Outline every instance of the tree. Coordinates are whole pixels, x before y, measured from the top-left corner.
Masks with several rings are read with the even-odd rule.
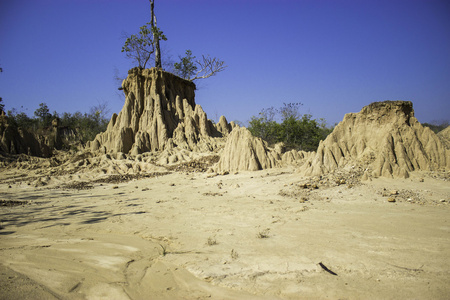
[[[145,68],[147,63],[152,56],[154,52],[153,40],[153,36],[151,32],[148,28],[149,22],[147,25],[141,26],[138,34],[127,37],[125,44],[122,48],[122,52],[125,52],[127,57],[133,60],[141,68]]]
[[[155,36],[158,40],[157,44],[159,49],[159,39],[167,40],[166,36],[158,28],[154,27],[150,27],[150,30],[147,26],[152,24],[148,23],[145,25],[141,26],[138,34],[127,37],[124,45],[121,52],[125,52],[127,57],[131,59],[137,63],[139,68],[145,68],[148,61],[155,55],[155,62],[158,55],[159,59],[159,64],[161,64],[160,50],[156,50],[155,43]]]
[[[274,120],[275,114],[276,116],[277,110],[273,107],[269,107],[271,108],[264,109],[259,113],[259,117],[253,116],[249,122],[249,126],[248,128],[253,135],[261,138],[271,144],[276,143],[279,135],[280,127],[278,123]]]
[[[109,110],[107,106],[107,102],[103,102],[98,104],[97,106],[91,107],[89,113],[76,112],[72,114],[65,111],[61,116],[60,121],[61,126],[73,130],[75,133],[75,139],[80,141],[84,144],[88,141],[92,141],[98,133],[105,131],[110,120],[107,117]]]
[[[98,105],[91,108],[89,114],[85,113],[84,116],[78,116],[77,129],[78,133],[81,139],[83,143],[93,140],[97,134],[106,130],[109,121],[106,117],[109,110],[106,103],[103,103]]]
[[[211,57],[202,55],[202,60],[197,60],[196,62],[199,67],[199,70],[193,78],[189,80],[193,81],[199,79],[203,79],[211,77],[224,70],[227,66],[224,65],[224,61],[220,61],[219,59],[215,57]]]
[[[43,127],[47,127],[51,125],[52,114],[49,113],[49,109],[46,103],[41,103],[40,102],[39,107],[34,113],[35,116],[39,118],[40,124]]]
[[[289,119],[289,118],[298,119],[301,115],[298,108],[304,104],[297,102],[299,103],[283,103],[283,108],[282,106],[279,110],[280,115],[281,113],[281,117],[282,121]]]
[[[13,108],[7,112],[8,120],[12,125],[18,128],[25,128],[29,130],[35,130],[37,127],[38,120],[30,118],[29,118],[25,112],[19,112],[14,108]]]
[[[192,50],[186,50],[186,57],[180,57],[180,62],[174,64],[174,72],[179,76],[190,81],[208,78],[217,74],[222,71],[226,68],[224,61],[220,61],[217,57],[211,57],[203,55],[201,60],[195,60],[196,56],[192,56]]]
[[[167,40],[161,31],[157,27],[157,23],[156,16],[154,12],[154,0],[149,0],[151,8],[151,27],[153,35],[153,44],[155,51],[155,67],[160,68],[162,68],[161,55],[160,46],[160,42],[159,44],[160,37],[165,40]]]
[[[0,111],[3,111],[4,107],[4,105],[3,102],[2,104],[3,100],[0,96]],[[3,70],[0,66],[0,74],[1,72],[2,74]]]
[[[151,10],[151,21],[140,27],[140,32],[136,35],[126,36],[125,44],[122,48],[122,52],[125,52],[127,57],[131,59],[138,64],[138,67],[145,68],[148,61],[154,56],[155,62],[155,67],[162,68],[160,45],[160,40],[168,40],[164,34],[156,25],[156,17],[154,13],[154,0],[150,0]]]
[[[151,11],[151,18],[150,22],[140,28],[140,32],[136,35],[126,36],[126,40],[125,44],[122,48],[122,52],[125,52],[127,56],[137,63],[138,67],[145,68],[150,58],[154,57],[155,61],[155,67],[162,69],[162,63],[160,45],[160,40],[166,41],[167,39],[163,32],[157,26],[157,20],[154,9],[154,0],[149,0]],[[226,67],[224,62],[215,57],[211,57],[203,54],[201,59],[195,60],[191,50],[186,50],[186,57],[180,57],[180,62],[174,64],[174,73],[185,79],[192,81],[211,77],[224,70]]]
[[[292,103],[286,104],[284,103],[282,108],[278,109],[271,108],[262,110],[258,117],[252,117],[248,128],[252,134],[265,140],[270,144],[274,144],[282,141],[288,148],[309,151],[316,150],[320,140],[324,140],[331,131],[331,129],[326,128],[326,122],[322,119],[318,120],[312,119],[311,115],[307,114],[301,115],[299,111],[300,103]],[[280,114],[282,122],[278,123],[274,120],[275,114]]]
[[[174,63],[174,70],[175,74],[185,79],[189,80],[196,72],[198,68],[197,67],[194,62],[195,56],[192,56],[192,51],[190,50],[186,50],[186,56],[184,57],[179,56],[180,60],[180,62],[178,63]]]

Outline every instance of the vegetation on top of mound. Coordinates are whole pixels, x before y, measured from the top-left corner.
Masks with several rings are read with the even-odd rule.
[[[320,141],[325,139],[332,131],[332,128],[327,128],[325,119],[313,119],[310,114],[300,114],[299,109],[302,103],[283,103],[283,107],[276,109],[272,107],[261,110],[258,116],[253,116],[249,122],[248,128],[253,135],[261,138],[271,144],[282,142],[289,148],[298,150],[313,151],[317,149]],[[281,123],[275,120],[278,114],[281,118]]]
[[[160,41],[167,41],[167,38],[161,29],[157,25],[157,20],[154,9],[154,0],[149,0],[151,15],[150,22],[140,27],[139,33],[131,35],[125,34],[126,41],[121,51],[125,53],[126,57],[132,60],[137,67],[145,69],[150,59],[155,61],[154,66],[159,69],[163,68],[172,73],[184,79],[191,81],[208,78],[222,71],[227,67],[224,62],[217,58],[206,55],[202,55],[202,59],[196,59],[191,50],[186,50],[185,57],[179,56],[180,61],[175,63],[171,62],[163,63],[160,46]]]

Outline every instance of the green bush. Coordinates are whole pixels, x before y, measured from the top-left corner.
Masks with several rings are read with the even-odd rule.
[[[255,136],[259,137],[271,144],[276,143],[278,138],[280,129],[280,124],[273,120],[276,114],[277,114],[277,110],[272,107],[264,109],[260,112],[258,117],[253,116],[249,122],[248,130]]]
[[[13,126],[17,128],[25,128],[29,130],[37,130],[38,126],[38,121],[39,120],[30,118],[26,113],[22,112],[17,112],[17,110],[13,108],[12,110],[8,110],[7,114],[8,120],[9,123]]]
[[[301,115],[299,112],[300,103],[290,103],[277,110],[272,107],[268,109],[264,109],[259,113],[259,117],[251,117],[248,128],[253,135],[261,138],[271,144],[282,142],[290,149],[309,151],[313,151],[317,149],[320,141],[325,139],[328,134],[333,130],[326,127],[326,122],[322,119],[317,120],[312,118],[310,114]],[[276,122],[274,119],[277,114],[281,114],[281,123]]]
[[[88,141],[92,141],[98,133],[105,131],[107,127],[109,121],[106,117],[107,110],[106,105],[102,104],[103,105],[96,106],[92,108],[89,113],[84,113],[76,112],[73,114],[65,112],[60,118],[60,126],[73,130],[76,134],[78,139],[84,144]]]
[[[40,102],[39,107],[34,113],[35,116],[37,117],[38,123],[39,128],[45,128],[51,126],[52,119],[55,117],[49,112],[49,109],[46,103],[41,103]]]

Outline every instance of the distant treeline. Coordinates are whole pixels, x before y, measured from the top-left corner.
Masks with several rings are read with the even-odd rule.
[[[30,132],[36,134],[45,135],[52,127],[56,126],[64,132],[66,141],[77,142],[84,144],[88,141],[93,140],[97,134],[106,130],[109,120],[106,116],[108,112],[107,106],[105,103],[92,107],[88,113],[77,112],[73,113],[65,112],[61,114],[55,111],[51,113],[46,103],[40,103],[39,108],[34,111],[34,117],[30,117],[24,112],[14,108],[7,111],[8,124],[15,127],[28,130]]]
[[[431,123],[422,123],[422,125],[428,127],[433,131],[436,133],[437,133],[445,129],[449,126],[449,122],[447,121],[435,121]]]

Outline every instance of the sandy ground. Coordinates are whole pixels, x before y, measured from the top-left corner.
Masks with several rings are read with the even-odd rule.
[[[91,189],[71,189],[54,186],[32,187],[24,181],[12,183],[12,171],[1,173],[0,196],[3,205],[0,209],[0,299],[347,299],[448,299],[450,294],[450,182],[423,174],[416,174],[405,180],[378,179],[357,184],[309,184],[290,168],[261,171],[217,176],[207,173],[172,172],[166,175],[118,183],[95,183]],[[388,202],[392,190],[393,196],[397,202]]]

